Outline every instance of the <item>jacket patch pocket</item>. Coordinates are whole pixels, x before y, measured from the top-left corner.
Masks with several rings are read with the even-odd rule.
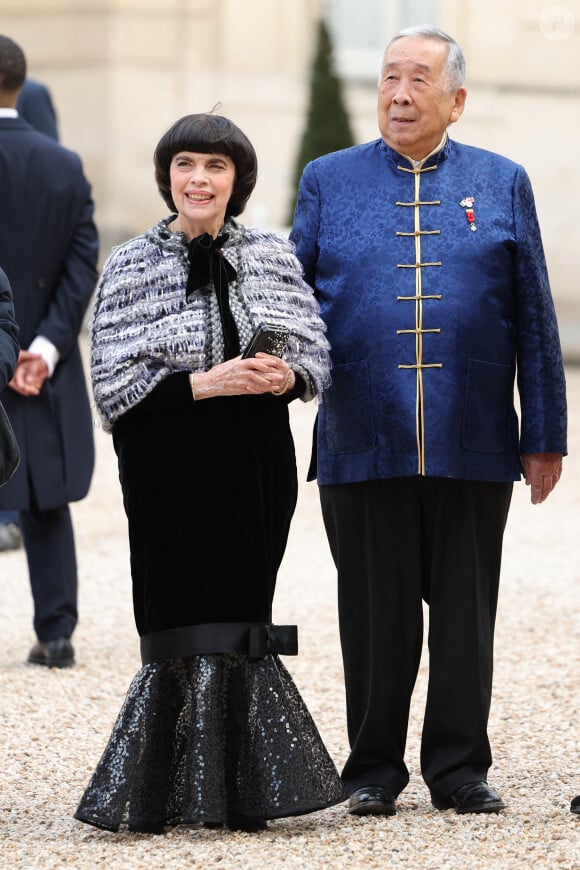
[[[514,367],[507,365],[485,362],[480,360],[470,359],[468,365],[464,413],[462,428],[462,444],[466,449],[488,453],[500,453],[505,450],[508,437],[508,423],[513,406]]]
[[[324,440],[328,449],[336,453],[341,453],[368,450],[375,446],[376,438],[372,415],[368,368],[366,361],[340,365],[332,368],[332,386],[323,393],[324,419]]]

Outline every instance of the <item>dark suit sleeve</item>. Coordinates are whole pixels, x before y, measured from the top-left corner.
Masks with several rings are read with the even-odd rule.
[[[18,327],[15,319],[11,288],[7,277],[4,271],[0,268],[0,391],[2,391],[13,375],[16,368],[19,350],[18,333]]]
[[[35,334],[43,336],[52,342],[62,357],[67,355],[76,345],[86,312],[96,284],[99,241],[94,216],[94,207],[90,185],[83,173],[80,158],[76,155],[72,155],[74,170],[68,207],[70,226],[70,235],[64,260],[52,292],[49,305],[35,330]]]

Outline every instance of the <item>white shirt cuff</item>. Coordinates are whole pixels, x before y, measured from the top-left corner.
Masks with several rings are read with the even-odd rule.
[[[28,349],[32,353],[38,353],[47,364],[49,372],[48,376],[51,377],[60,358],[60,354],[56,347],[49,340],[43,336],[39,335],[34,338]]]

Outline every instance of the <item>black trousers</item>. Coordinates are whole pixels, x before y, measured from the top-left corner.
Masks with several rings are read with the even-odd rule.
[[[492,758],[487,729],[492,694],[493,644],[503,538],[513,487],[512,483],[471,482],[454,479],[412,477],[319,487],[326,532],[338,574],[339,623],[345,678],[348,733],[351,751],[342,773],[348,792],[365,785],[387,785],[396,795],[408,784],[409,774],[404,760],[410,703],[417,676],[423,642],[423,601],[429,605],[429,677],[421,746],[421,772],[431,792],[443,798],[466,782],[486,779]]]
[[[51,510],[21,510],[20,517],[34,606],[34,629],[39,641],[46,642],[61,637],[71,637],[77,624],[77,566],[74,534],[69,505]]]

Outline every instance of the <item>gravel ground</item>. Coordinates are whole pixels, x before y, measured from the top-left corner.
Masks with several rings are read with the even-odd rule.
[[[267,831],[255,834],[177,827],[161,837],[103,832],[74,821],[73,812],[106,741],[130,681],[140,664],[131,607],[126,534],[111,439],[97,429],[97,467],[91,494],[74,508],[80,578],[80,621],[75,637],[78,665],[69,671],[46,670],[23,663],[34,639],[31,627],[32,607],[23,551],[1,554],[0,623],[2,642],[0,649],[0,867],[12,870],[67,870],[155,868],[307,868],[462,868],[580,868],[580,818],[568,812],[571,798],[580,791],[580,755],[577,736],[580,710],[579,504],[580,500],[580,368],[567,369],[571,433],[562,481],[545,505],[531,507],[528,487],[516,486],[505,541],[503,574],[496,634],[495,692],[489,728],[495,760],[489,779],[508,803],[502,815],[464,816],[433,810],[419,771],[419,742],[426,683],[425,653],[412,705],[407,754],[412,779],[400,798],[397,817],[349,817],[344,805],[295,819],[271,821]],[[285,659],[340,769],[347,755],[342,674],[337,632],[334,572],[320,519],[316,484],[302,483],[297,513],[279,582],[274,617],[278,621],[299,623],[300,656]],[[305,480],[314,405],[295,404],[292,410],[301,481]]]

